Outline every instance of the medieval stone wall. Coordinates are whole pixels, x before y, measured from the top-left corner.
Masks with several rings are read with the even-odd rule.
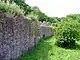
[[[30,50],[34,45],[38,43],[40,39],[44,36],[50,36],[54,33],[53,32],[50,28],[50,24],[46,23],[48,22],[43,23],[38,21],[31,21],[22,17],[16,16],[10,15],[12,14],[8,14],[1,12],[0,13],[0,60],[9,60],[14,59],[21,55],[23,51],[28,50]]]

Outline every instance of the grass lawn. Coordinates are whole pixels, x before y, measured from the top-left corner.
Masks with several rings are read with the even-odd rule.
[[[76,49],[67,49],[59,47],[55,45],[55,40],[57,40],[53,37],[50,38],[42,39],[40,43],[34,47],[31,51],[24,53],[23,55],[19,57],[19,60],[80,60],[80,48],[78,45]],[[78,43],[79,45],[79,42]]]

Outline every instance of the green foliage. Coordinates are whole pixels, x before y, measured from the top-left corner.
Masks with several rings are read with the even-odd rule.
[[[0,2],[0,10],[2,10],[4,12],[13,13],[11,14],[19,15],[23,15],[23,10],[21,10],[19,6],[14,3],[12,4],[8,3],[10,2],[4,3],[5,2]]]
[[[20,6],[20,8],[24,10],[24,14],[25,16],[31,12],[32,11],[31,7],[27,4],[26,5],[25,1],[21,0],[17,0],[13,1],[19,6]]]
[[[50,26],[51,31],[55,30],[55,27],[54,26]]]
[[[39,8],[35,6],[33,7],[32,8],[33,11],[31,12],[33,16],[36,16],[38,18],[36,19],[42,22],[44,21],[54,23],[58,22],[58,20],[61,20],[57,17],[48,17],[45,13],[41,12]]]
[[[78,20],[76,21],[80,22],[80,14],[70,14],[65,17],[62,17],[61,20]]]
[[[73,20],[80,20],[80,14],[69,14],[71,15],[67,15],[66,18],[71,18]]]
[[[28,19],[33,21],[37,20],[37,16],[36,16],[32,14],[29,14],[27,15]]]
[[[27,4],[26,4],[24,0],[0,0],[2,1],[0,2],[4,1],[3,2],[12,4],[15,3],[16,3],[16,6],[17,4],[20,8],[20,9],[24,10],[24,14],[25,16],[32,11],[31,7]]]
[[[55,43],[59,46],[64,47],[74,47],[75,46],[75,42],[80,39],[80,23],[76,20],[72,21],[74,20],[63,20],[63,22],[62,20],[60,24],[59,22],[56,32],[57,43]]]
[[[37,17],[37,20],[42,21],[40,22],[46,21],[47,17],[47,15],[46,15],[40,11],[41,10],[37,7],[36,6],[32,7],[33,12],[32,10],[31,14],[36,17]]]
[[[57,17],[48,17],[48,19],[46,21],[48,22],[55,23],[59,21],[60,19]]]
[[[24,0],[0,0],[1,1],[6,2],[4,3],[10,2],[8,3],[18,2],[16,3],[23,1],[24,3]]]

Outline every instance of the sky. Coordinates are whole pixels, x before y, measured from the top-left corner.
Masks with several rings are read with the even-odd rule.
[[[80,0],[26,0],[26,3],[30,5],[31,6],[35,6],[39,7],[39,9],[47,15],[51,17],[63,17],[69,14],[80,13]]]

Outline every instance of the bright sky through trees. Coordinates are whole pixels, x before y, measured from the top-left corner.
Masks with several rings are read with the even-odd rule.
[[[26,4],[27,3],[31,6],[38,6],[42,12],[46,13],[46,15],[53,17],[55,16],[60,17],[64,16],[68,14],[75,13],[80,13],[80,0],[26,0]]]

